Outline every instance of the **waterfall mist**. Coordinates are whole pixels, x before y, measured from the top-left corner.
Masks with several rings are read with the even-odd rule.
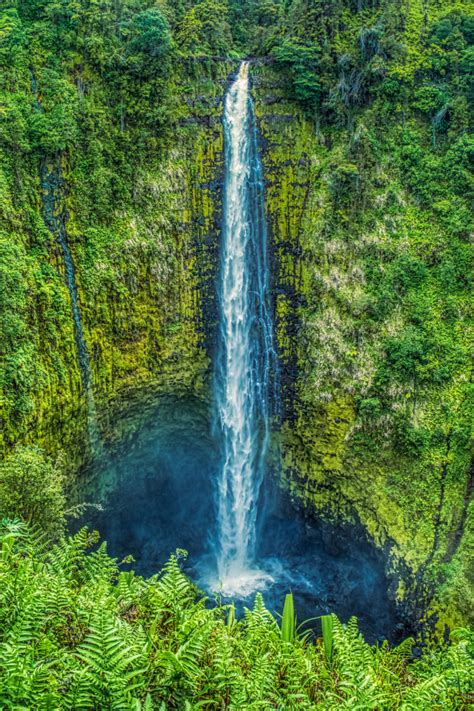
[[[133,431],[123,437],[105,459],[97,458],[82,474],[83,489],[78,492],[73,503],[84,501],[102,503],[102,509],[88,508],[76,527],[86,524],[99,531],[107,543],[110,554],[121,560],[131,554],[135,560],[126,566],[145,576],[155,575],[176,548],[188,550],[188,558],[183,562],[184,570],[200,587],[208,592],[211,604],[214,597],[216,568],[215,543],[218,531],[214,496],[216,478],[220,476],[221,460],[219,442],[212,436],[208,404],[192,398],[165,396],[147,409],[140,403],[121,420],[120,426],[126,433],[128,420]],[[333,611],[344,621],[355,614],[367,639],[396,638],[401,620],[388,593],[390,584],[384,572],[385,555],[368,542],[361,526],[339,526],[326,524],[297,510],[276,484],[270,471],[262,484],[259,495],[266,505],[258,507],[254,570],[265,571],[266,575],[247,580],[247,589],[240,589],[238,597],[217,590],[218,598],[224,601],[234,598],[238,614],[246,606],[252,606],[255,590],[262,590],[268,610],[281,614],[285,594],[290,590],[294,593],[296,612],[300,621]]]

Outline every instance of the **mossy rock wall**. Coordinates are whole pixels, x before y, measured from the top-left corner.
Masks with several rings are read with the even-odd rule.
[[[390,552],[391,568],[400,576],[399,596],[417,607],[429,601],[435,587],[439,592],[430,609],[439,621],[438,630],[469,618],[468,529],[472,476],[469,445],[469,351],[465,289],[462,282],[446,284],[437,267],[436,253],[455,263],[466,239],[463,234],[450,235],[436,210],[420,204],[404,179],[400,158],[401,127],[397,120],[380,125],[375,106],[350,128],[318,125],[300,111],[287,94],[279,72],[263,62],[255,67],[253,88],[260,128],[267,189],[267,212],[274,253],[276,325],[280,350],[285,418],[282,435],[284,481],[298,502],[330,520],[360,520],[375,543]],[[413,142],[429,151],[430,128],[414,117],[409,119]]]
[[[18,320],[15,336],[20,335],[7,364],[5,382],[3,452],[18,442],[35,442],[52,454],[63,449],[72,471],[90,455],[87,428],[87,402],[80,371],[70,295],[66,283],[63,251],[44,211],[49,210],[55,224],[62,221],[74,267],[77,294],[100,439],[106,442],[113,430],[114,414],[139,392],[144,398],[155,392],[191,392],[205,397],[214,320],[214,288],[221,206],[222,162],[222,99],[233,62],[192,60],[177,73],[173,93],[177,99],[169,134],[154,146],[151,138],[139,163],[130,155],[133,170],[128,184],[115,190],[124,199],[106,199],[112,176],[103,172],[113,170],[113,155],[103,165],[104,155],[95,153],[94,133],[102,129],[114,136],[113,147],[125,162],[134,145],[127,145],[127,135],[106,114],[105,125],[83,129],[75,149],[29,157],[18,178],[12,161],[5,156],[5,202],[4,227],[14,233],[1,249],[18,264],[20,256],[24,267],[14,280],[9,273],[12,318]],[[39,178],[42,169],[58,178],[48,194]],[[22,90],[30,94],[31,105],[37,100],[33,86],[22,79]],[[89,77],[91,92],[100,90],[100,81]],[[97,175],[89,176],[94,160],[98,163]],[[94,106],[100,105],[100,97],[94,96]],[[20,213],[14,200],[25,207]],[[22,189],[14,196],[19,181]]]

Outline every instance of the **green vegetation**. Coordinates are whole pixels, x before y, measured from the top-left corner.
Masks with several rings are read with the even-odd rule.
[[[89,354],[92,383],[98,408],[107,422],[110,410],[139,388],[197,388],[208,363],[202,345],[200,274],[205,279],[211,268],[202,236],[212,233],[218,209],[211,200],[209,187],[218,170],[222,140],[220,126],[207,120],[221,117],[215,98],[233,65],[190,58],[173,37],[183,36],[181,12],[147,3],[44,2],[3,3],[0,28],[0,187],[1,351],[2,425],[0,450],[3,454],[19,441],[29,440],[55,453],[62,446],[77,464],[87,455],[86,408],[75,342],[75,331],[58,232],[63,228],[71,254],[86,347]],[[200,11],[199,53],[215,52],[218,6],[204,2]]]
[[[471,135],[473,75],[468,58],[472,50],[473,7],[470,3],[294,2],[269,39],[273,65],[255,66],[257,107],[264,139],[264,162],[268,179],[267,206],[276,253],[278,329],[284,364],[285,401],[292,420],[285,425],[284,442],[287,481],[295,496],[329,518],[361,520],[376,542],[391,548],[393,569],[405,566],[398,594],[405,601],[437,598],[430,611],[438,622],[438,632],[472,618],[470,560],[472,553],[472,353],[471,270],[474,191]]]
[[[65,499],[63,491],[64,479],[64,472],[60,460],[53,463],[46,458],[41,450],[35,447],[18,446],[12,456],[0,463],[0,510],[3,515],[15,515],[19,516],[28,523],[38,527],[49,536],[56,536],[64,532],[65,518]]]
[[[404,605],[437,623],[437,640],[472,621],[472,407],[470,275],[472,268],[473,199],[474,13],[470,0],[41,0],[4,0],[0,13],[0,451],[0,514],[38,524],[50,537],[59,538],[64,526],[64,491],[89,453],[87,409],[60,230],[69,246],[100,434],[106,442],[115,438],[116,414],[132,403],[171,390],[207,394],[209,360],[206,348],[214,317],[213,286],[219,230],[222,154],[221,105],[225,85],[240,56],[256,55],[252,73],[265,168],[267,210],[274,256],[277,323],[286,418],[282,434],[286,485],[302,504],[333,521],[358,519],[376,543],[390,551],[389,567]],[[352,622],[345,631],[334,617],[323,620],[323,644],[298,640],[289,597],[281,632],[259,601],[241,623],[226,609],[207,610],[173,560],[159,580],[144,581],[118,570],[102,549],[86,556],[85,547],[96,539],[84,533],[48,552],[22,524],[4,526],[0,616],[0,705],[10,708],[196,708],[270,708],[465,708],[468,633],[452,634],[452,645],[408,664],[409,643],[396,650],[370,648],[361,641]],[[71,473],[65,478],[61,451]]]
[[[86,552],[98,539],[84,529],[48,551],[38,536],[19,522],[4,522],[1,527],[0,590],[0,703],[4,708],[105,709],[266,709],[270,708],[299,709],[398,709],[420,711],[436,707],[466,709],[472,665],[473,639],[466,630],[456,632],[450,649],[426,654],[421,661],[410,662],[411,640],[391,650],[386,644],[372,648],[363,641],[354,618],[345,626],[333,615],[331,619],[331,653],[327,647],[328,629],[327,623],[324,642],[310,643],[293,635],[287,641],[259,595],[240,621],[236,621],[229,606],[206,607],[205,600],[180,570],[179,556],[172,556],[162,572],[146,581],[129,572],[120,572],[115,561],[107,555],[104,543],[90,553]]]

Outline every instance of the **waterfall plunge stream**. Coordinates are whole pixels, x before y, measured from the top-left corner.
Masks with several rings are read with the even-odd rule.
[[[220,321],[215,376],[216,425],[222,444],[222,464],[218,479],[216,548],[219,588],[227,595],[244,594],[263,582],[265,574],[256,567],[255,558],[257,507],[260,488],[264,474],[269,437],[269,420],[273,403],[270,396],[271,386],[275,379],[276,367],[267,258],[267,235],[264,208],[262,170],[259,156],[252,100],[250,95],[248,63],[243,61],[237,77],[226,95],[224,111],[225,165],[224,202],[220,276],[218,287]]]
[[[89,444],[92,456],[102,452],[97,422],[96,406],[93,391],[89,355],[85,340],[78,295],[74,263],[68,241],[66,229],[66,216],[62,201],[62,195],[63,183],[59,159],[51,160],[51,165],[48,169],[48,162],[46,158],[41,162],[40,175],[42,191],[43,213],[46,225],[59,244],[62,252],[66,285],[69,292],[76,344],[78,364],[85,396],[87,424]],[[40,102],[36,102],[36,110],[41,110]],[[33,88],[36,93],[36,84],[34,80]]]

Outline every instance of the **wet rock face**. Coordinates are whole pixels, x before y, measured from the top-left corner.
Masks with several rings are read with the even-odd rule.
[[[309,186],[304,157],[300,157],[300,174],[294,174],[290,146],[282,130],[282,125],[297,126],[297,116],[288,112],[288,105],[281,83],[261,76],[257,65],[253,78],[253,91],[256,101],[260,145],[264,166],[266,198],[266,212],[268,225],[275,310],[275,326],[279,346],[282,398],[285,419],[293,422],[296,416],[297,346],[299,327],[299,308],[303,306],[305,298],[299,286],[300,278],[298,271],[301,254],[300,235],[298,225],[298,215],[304,207],[304,196]],[[275,113],[273,108],[276,104],[281,112]]]

